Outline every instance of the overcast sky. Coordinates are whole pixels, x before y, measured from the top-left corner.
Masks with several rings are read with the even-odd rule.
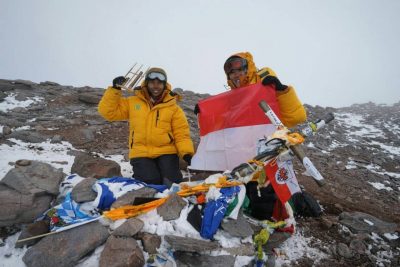
[[[282,82],[294,86],[303,103],[314,105],[339,107],[371,101],[390,104],[400,101],[400,0],[325,0],[292,1],[242,0],[204,0],[200,1],[178,0],[146,0],[142,1],[78,0],[0,0],[0,79],[24,79],[37,82],[54,81],[64,85],[102,87],[108,86],[114,77],[125,74],[134,62],[138,62],[150,66],[159,66],[166,69],[171,86],[202,93],[216,94],[224,91],[225,77],[222,64],[230,54],[247,50],[253,54],[257,67],[271,66]]]

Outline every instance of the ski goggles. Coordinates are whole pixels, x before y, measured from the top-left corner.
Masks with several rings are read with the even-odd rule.
[[[226,74],[230,74],[231,72],[235,70],[239,70],[241,71],[246,70],[248,66],[247,61],[246,59],[238,57],[232,57],[227,60],[224,65],[224,70]]]
[[[163,82],[167,81],[166,80],[166,76],[164,74],[157,72],[151,72],[146,75],[146,79],[148,80],[152,80],[157,79]]]

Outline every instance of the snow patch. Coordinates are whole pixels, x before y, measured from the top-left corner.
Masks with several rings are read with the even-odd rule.
[[[15,98],[15,94],[13,93],[8,96],[4,98],[3,102],[0,103],[0,111],[6,112],[13,109],[17,107],[20,107],[25,108],[33,104],[45,100],[41,97],[38,97],[36,96],[28,99],[24,101],[19,101]]]
[[[25,248],[15,248],[15,244],[21,232],[19,232],[15,234],[11,236],[10,236],[6,239],[3,247],[0,247],[0,266],[26,267],[24,266],[27,266],[23,263],[22,258],[28,249],[29,248],[23,247]]]
[[[314,242],[320,243],[320,241],[314,238],[309,238],[305,237],[298,231],[283,243],[279,249],[283,256],[278,256],[276,260],[276,266],[295,264],[297,260],[305,256],[315,261],[313,263],[318,263],[322,259],[326,258],[328,255],[321,251],[317,249],[310,246],[310,242],[316,243]]]
[[[14,143],[12,146],[5,144],[0,145],[0,161],[0,180],[5,176],[7,172],[15,166],[8,164],[11,162],[15,162],[21,159],[32,160],[44,162],[49,164],[56,168],[61,168],[65,174],[69,174],[75,157],[67,154],[69,151],[74,150],[73,146],[69,143],[64,141],[59,144],[54,144],[50,143],[50,140],[40,143],[28,143],[12,138],[8,140]]]
[[[393,189],[391,187],[387,187],[383,184],[378,182],[367,182],[370,184],[375,188],[379,190],[383,190],[383,189],[388,191],[392,191]]]

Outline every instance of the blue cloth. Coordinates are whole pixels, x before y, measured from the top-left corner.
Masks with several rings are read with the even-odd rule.
[[[69,225],[86,221],[94,219],[100,216],[99,212],[95,208],[92,212],[88,213],[81,210],[81,205],[72,200],[71,193],[67,193],[67,194],[63,202],[47,211],[44,215],[50,218],[50,230],[53,231]]]
[[[232,187],[228,187],[220,189],[221,196],[216,200],[212,200],[207,203],[204,210],[204,214],[202,222],[200,234],[203,238],[210,239],[212,238],[218,229],[225,214],[230,199],[236,196],[240,190],[240,187],[236,186]]]
[[[114,177],[110,178],[104,178],[99,181],[107,180],[110,183],[123,183],[124,186],[131,184],[140,184],[144,186],[152,188],[158,191],[158,192],[162,192],[169,188],[165,185],[147,184],[146,183],[139,180],[133,178],[117,177]]]
[[[144,187],[145,186],[149,187],[161,192],[168,188],[166,185],[149,185],[141,181],[130,178],[118,177],[114,177],[112,178],[105,178],[99,180],[93,185],[97,192],[96,200],[91,203],[92,207],[86,206],[84,212],[81,208],[81,204],[74,201],[71,197],[71,193],[67,193],[63,202],[45,212],[42,217],[38,218],[39,221],[47,216],[51,219],[50,228],[52,232],[63,227],[66,226],[94,219],[100,216],[99,210],[108,210],[116,199],[113,190],[118,192],[121,196],[126,190],[126,192]],[[75,176],[69,176],[67,179],[73,178]],[[131,185],[137,185],[140,187],[134,187]]]
[[[121,191],[129,191],[133,190],[128,187],[134,185],[145,187],[149,187],[161,192],[168,188],[166,185],[159,185],[147,184],[141,181],[132,178],[116,177],[111,178],[104,178],[99,180],[95,186],[98,195],[96,199],[97,208],[101,210],[108,210],[116,199],[114,192],[110,190],[110,184],[113,184],[114,189],[116,187]],[[119,184],[118,187],[114,185]]]

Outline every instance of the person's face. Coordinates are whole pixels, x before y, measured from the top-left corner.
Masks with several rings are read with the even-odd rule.
[[[233,83],[235,86],[236,87],[240,87],[240,81],[244,79],[246,74],[246,70],[245,70],[241,68],[239,69],[232,69],[230,73],[229,74],[229,78]]]
[[[164,87],[164,83],[157,79],[151,79],[153,80],[148,80],[148,85],[147,83],[148,90],[150,95],[155,98],[159,97],[163,93]]]

